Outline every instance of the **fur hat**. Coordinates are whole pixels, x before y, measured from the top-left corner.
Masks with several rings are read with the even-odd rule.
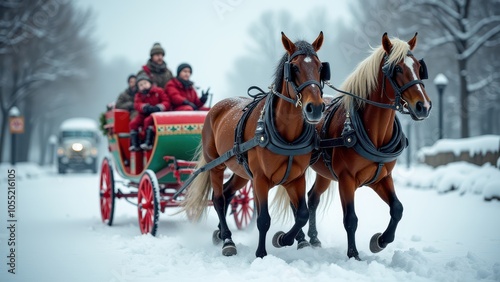
[[[150,52],[150,55],[151,57],[156,54],[160,54],[160,53],[164,55],[165,55],[165,51],[164,50],[161,46],[160,43],[154,43],[154,44]]]
[[[177,69],[177,76],[179,76],[180,72],[185,68],[189,68],[191,72],[192,75],[192,67],[187,63],[183,63],[179,65]]]

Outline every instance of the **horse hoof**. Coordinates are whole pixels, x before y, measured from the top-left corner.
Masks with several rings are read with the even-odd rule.
[[[307,240],[303,240],[299,242],[298,243],[297,248],[298,250],[301,249],[308,247],[311,247],[311,245]]]
[[[234,243],[231,239],[226,239],[223,245],[222,250],[222,254],[225,256],[232,256],[237,254],[237,250]]]
[[[384,248],[379,245],[378,241],[380,237],[383,234],[379,233],[377,233],[373,235],[370,241],[370,249],[372,253],[377,253],[383,250]]]
[[[216,245],[220,244],[222,241],[222,239],[220,235],[220,230],[216,230],[213,232],[212,241],[214,245]]]
[[[315,238],[311,238],[310,243],[313,246],[311,247],[317,248],[321,248],[322,246],[321,241],[319,239]]]
[[[278,232],[273,236],[272,243],[274,247],[279,248],[283,247],[284,246],[280,244],[281,237],[282,238],[284,236],[285,232],[281,231]]]

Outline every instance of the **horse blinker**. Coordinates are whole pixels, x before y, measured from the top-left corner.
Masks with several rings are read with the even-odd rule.
[[[428,74],[426,65],[423,59],[422,59],[420,60],[419,61],[420,65],[419,76],[420,74],[420,79],[428,79]]]

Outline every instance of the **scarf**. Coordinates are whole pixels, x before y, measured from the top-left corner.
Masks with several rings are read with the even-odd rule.
[[[127,90],[127,93],[131,96],[133,97],[133,95],[134,97],[136,92],[137,94],[137,89],[136,87],[130,88],[130,86]]]
[[[181,82],[182,86],[183,84],[184,89],[188,89],[193,86],[193,82],[189,80],[184,80],[179,77],[176,78]]]
[[[148,68],[154,73],[165,73],[167,69],[166,63],[164,62],[161,64],[157,64],[150,59],[147,64]]]

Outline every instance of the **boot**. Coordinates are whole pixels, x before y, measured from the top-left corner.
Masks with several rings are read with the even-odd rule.
[[[129,151],[138,151],[140,150],[139,143],[139,138],[138,133],[136,130],[132,130],[130,133],[130,144]]]
[[[152,148],[153,141],[154,135],[154,131],[152,126],[149,126],[146,131],[146,136],[145,143],[141,144],[141,148],[144,150],[151,150]]]

